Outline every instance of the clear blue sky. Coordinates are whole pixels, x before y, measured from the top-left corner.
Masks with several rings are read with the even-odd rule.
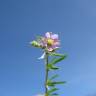
[[[61,41],[61,47],[60,52],[63,53],[67,53],[68,55],[67,59],[58,64],[61,68],[61,70],[57,73],[61,74],[60,77],[61,80],[65,80],[67,81],[66,85],[62,86],[58,86],[60,89],[60,96],[85,96],[88,94],[94,94],[96,91],[96,0],[0,0],[0,96],[34,96],[34,95],[39,93],[43,93],[44,89],[43,87],[42,89],[44,78],[44,65],[42,60],[37,60],[37,59],[42,53],[42,51],[34,48],[29,45],[29,42],[34,39],[36,35],[43,35],[46,31],[50,31],[61,34],[60,35]]]

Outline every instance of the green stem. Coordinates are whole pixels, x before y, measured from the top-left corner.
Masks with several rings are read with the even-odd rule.
[[[46,71],[45,76],[45,96],[48,96],[48,90],[47,86],[48,74],[48,53],[46,51],[45,58],[45,65],[46,63],[45,68],[45,73]]]

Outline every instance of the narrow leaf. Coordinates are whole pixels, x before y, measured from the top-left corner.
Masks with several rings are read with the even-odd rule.
[[[57,84],[63,84],[67,82],[63,81],[58,81],[60,82],[48,80],[47,83],[48,86],[52,86],[53,87]]]
[[[66,56],[66,55],[53,52],[49,52],[49,55],[52,56],[57,56],[62,57]]]
[[[47,69],[48,67],[48,70],[52,69],[50,70],[56,70],[60,68],[56,66],[51,65],[53,64],[48,64]]]
[[[51,64],[55,64],[63,60],[65,58],[63,57],[59,57],[61,58],[57,58],[50,62]]]
[[[59,69],[59,67],[53,66],[52,65],[51,69],[55,70]]]
[[[53,84],[62,84],[67,83],[65,81],[62,81],[58,82],[53,82]]]

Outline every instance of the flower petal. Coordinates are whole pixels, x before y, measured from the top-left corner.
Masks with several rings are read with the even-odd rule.
[[[60,42],[54,42],[53,46],[59,46],[60,44]]]
[[[39,95],[35,95],[38,96],[46,96],[43,94],[37,94]]]
[[[45,52],[41,55],[42,56],[37,59],[44,59],[45,57]]]
[[[50,52],[54,50],[51,46],[50,48],[49,46],[48,51],[50,51]]]
[[[51,38],[51,32],[46,32],[45,36],[48,38]]]
[[[51,38],[54,39],[58,39],[58,34],[55,34],[51,35]]]

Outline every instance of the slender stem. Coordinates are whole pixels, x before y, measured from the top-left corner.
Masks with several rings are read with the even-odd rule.
[[[45,65],[46,63],[45,68],[46,66],[45,70],[46,74],[45,72],[45,96],[48,96],[47,92],[48,94],[48,92],[47,79],[48,81],[48,53],[46,51],[45,60]]]

